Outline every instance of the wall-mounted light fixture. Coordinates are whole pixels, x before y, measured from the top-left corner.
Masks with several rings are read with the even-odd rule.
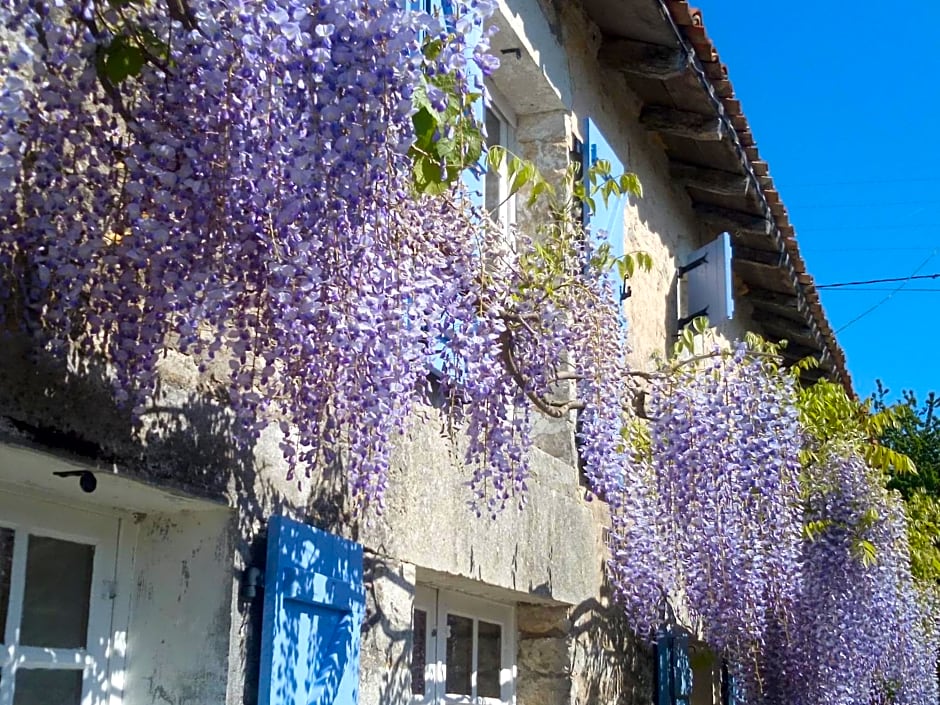
[[[97,480],[93,472],[86,470],[77,470],[73,471],[62,471],[52,472],[55,476],[64,478],[73,477],[79,477],[79,487],[86,493],[93,493],[97,487]]]
[[[245,599],[252,600],[263,590],[264,584],[264,573],[262,569],[256,566],[249,566],[243,571],[242,586],[242,595]]]

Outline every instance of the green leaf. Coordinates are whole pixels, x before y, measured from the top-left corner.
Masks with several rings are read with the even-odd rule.
[[[709,329],[709,319],[705,316],[699,316],[692,320],[691,326],[693,330],[696,334],[702,334]]]
[[[638,197],[642,197],[642,186],[638,176],[634,173],[625,173],[620,176],[619,183],[620,191],[623,193],[627,193]]]
[[[873,543],[864,539],[858,539],[854,542],[853,549],[855,556],[864,566],[869,567],[874,565],[877,561],[877,549]]]
[[[148,58],[146,52],[135,44],[131,43],[128,37],[121,36],[114,39],[103,51],[98,67],[112,84],[118,85],[130,77],[139,75]]]
[[[148,52],[153,56],[163,61],[169,60],[170,56],[170,47],[168,43],[162,40],[151,30],[145,27],[139,27],[136,31],[137,36]],[[126,0],[125,4],[129,5],[139,0]]]
[[[506,157],[507,152],[505,148],[500,145],[493,145],[488,148],[487,153],[487,170],[494,172],[499,172]]]

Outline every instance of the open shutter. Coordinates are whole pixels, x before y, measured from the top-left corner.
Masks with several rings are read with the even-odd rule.
[[[664,628],[658,632],[656,646],[657,650],[656,671],[657,692],[656,705],[689,705],[692,691],[692,672],[689,657],[689,636],[685,630],[677,626]]]
[[[692,671],[689,656],[689,635],[683,630],[679,629],[673,632],[672,657],[671,662],[673,677],[673,694],[675,705],[689,705],[692,692]]]
[[[259,705],[356,705],[358,697],[360,630],[364,614],[363,557],[361,545],[281,516],[273,516],[269,522],[261,652]]]
[[[734,308],[732,274],[732,254],[730,234],[724,233],[710,243],[690,254],[685,265],[679,270],[686,280],[687,316],[682,321],[690,321],[695,317],[704,315],[708,317],[712,325],[717,325],[724,321],[733,317]]]
[[[721,691],[722,689],[722,705],[737,705],[741,700],[739,697],[737,680],[729,668],[726,662],[722,666]]]
[[[624,214],[627,196],[612,196],[605,205],[602,195],[598,194],[595,200],[595,211],[588,216],[591,227],[595,230],[602,230],[607,233],[613,255],[618,257],[624,255]],[[624,165],[591,118],[586,120],[586,138],[587,142],[585,172],[600,160],[606,160],[610,165],[611,178],[619,178],[625,171]]]
[[[597,193],[594,197],[595,212],[586,213],[584,221],[595,231],[604,231],[611,246],[611,252],[614,257],[621,257],[625,251],[625,231],[624,222],[628,195],[613,195],[605,202],[601,193]],[[610,165],[610,178],[619,178],[625,171],[625,166],[593,121],[588,118],[585,125],[586,145],[584,152],[584,170],[586,179],[588,170],[600,160],[607,161]],[[619,304],[629,296],[629,285],[625,280],[619,283],[619,291],[614,292]]]
[[[482,97],[472,104],[473,115],[478,125],[483,126],[485,122],[485,98],[484,76],[482,70],[471,57],[473,50],[481,43],[483,28],[476,24],[462,27],[466,33],[465,38],[468,56],[466,71],[470,91],[478,94]],[[461,177],[473,204],[480,208],[484,208],[484,181],[487,161],[487,157],[485,153],[480,156],[476,169],[465,169]],[[448,28],[452,31],[457,29],[456,4],[451,0],[432,0],[441,5]]]
[[[673,705],[672,694],[671,641],[671,635],[667,632],[659,632],[656,645],[657,650],[656,669],[657,697],[656,701],[657,705]]]

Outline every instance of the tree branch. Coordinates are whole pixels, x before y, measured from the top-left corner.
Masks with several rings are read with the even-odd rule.
[[[501,335],[501,354],[507,370],[530,402],[542,413],[552,418],[563,419],[570,411],[584,408],[584,403],[579,400],[572,400],[565,402],[551,402],[537,395],[531,388],[517,364],[512,351],[512,333],[507,329]]]

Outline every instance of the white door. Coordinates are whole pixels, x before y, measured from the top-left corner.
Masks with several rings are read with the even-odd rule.
[[[66,506],[0,492],[0,635],[3,641],[0,653],[0,705],[109,705],[111,688],[108,660],[113,651],[112,617],[119,519],[108,515],[82,511]]]

